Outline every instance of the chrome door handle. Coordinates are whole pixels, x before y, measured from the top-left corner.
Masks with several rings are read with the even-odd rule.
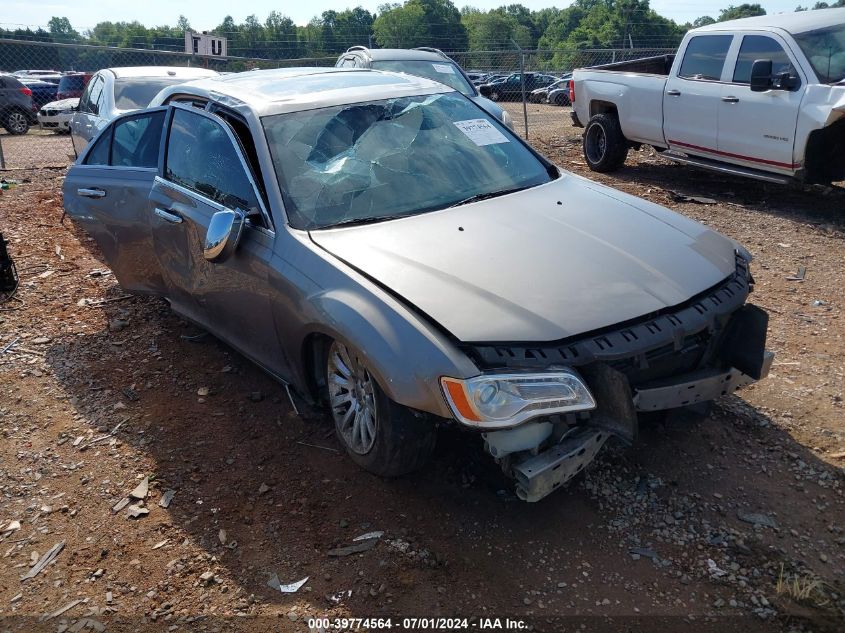
[[[183,221],[182,217],[175,213],[166,210],[161,208],[155,208],[155,214],[166,221],[173,223],[180,223]]]
[[[737,103],[739,102],[739,98],[734,96],[724,96],[720,98],[723,102],[730,103]]]
[[[104,190],[95,188],[77,188],[77,194],[83,197],[92,198],[102,198],[106,196],[106,192]]]
[[[673,89],[671,90],[667,90],[666,93],[667,96],[680,96],[681,94],[680,90]]]

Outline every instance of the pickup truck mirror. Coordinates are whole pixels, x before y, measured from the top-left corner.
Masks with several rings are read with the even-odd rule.
[[[483,96],[489,98],[492,93],[492,87],[488,84],[483,84],[478,87],[479,93]]]
[[[750,88],[752,92],[764,92],[771,89],[773,85],[772,78],[772,60],[755,60],[752,66],[750,82]]]

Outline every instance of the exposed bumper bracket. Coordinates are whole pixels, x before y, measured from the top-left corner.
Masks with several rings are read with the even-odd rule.
[[[546,496],[579,473],[592,461],[610,435],[606,430],[586,427],[568,436],[559,444],[514,466],[513,473],[517,481],[516,490],[517,496],[524,501],[535,502]]]

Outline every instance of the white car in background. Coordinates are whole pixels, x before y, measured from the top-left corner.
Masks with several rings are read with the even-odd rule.
[[[80,98],[68,98],[51,102],[46,104],[38,111],[37,115],[38,123],[42,129],[50,129],[57,133],[70,133],[70,122],[77,107],[80,101]]]
[[[111,68],[100,70],[91,79],[81,97],[77,109],[73,115],[70,124],[71,136],[75,152],[79,154],[91,139],[113,119],[120,114],[145,108],[160,90],[172,85],[189,81],[219,75],[215,71],[201,68],[156,66],[140,67]]]

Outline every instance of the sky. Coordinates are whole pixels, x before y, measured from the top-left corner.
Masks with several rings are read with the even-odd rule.
[[[3,0],[0,4],[0,24],[7,28],[11,25],[43,26],[53,15],[67,17],[78,31],[82,31],[102,21],[138,21],[148,26],[159,25],[175,25],[180,14],[184,14],[196,31],[210,30],[219,24],[226,15],[231,15],[239,24],[248,14],[255,14],[262,22],[271,10],[277,10],[301,25],[328,9],[341,10],[359,5],[373,12],[386,0],[314,0],[294,2],[290,0],[254,0],[236,7],[226,0],[145,0],[141,2],[128,2],[124,0],[45,0],[37,2],[30,0]],[[651,7],[659,13],[680,23],[684,23],[704,15],[716,16],[725,6],[742,4],[743,0],[651,0]],[[758,0],[768,13],[791,12],[798,4],[813,5],[815,0]],[[469,5],[485,10],[509,4],[511,0],[453,0],[458,7]],[[571,3],[566,0],[522,0],[522,4],[533,10],[552,6],[565,7]]]

